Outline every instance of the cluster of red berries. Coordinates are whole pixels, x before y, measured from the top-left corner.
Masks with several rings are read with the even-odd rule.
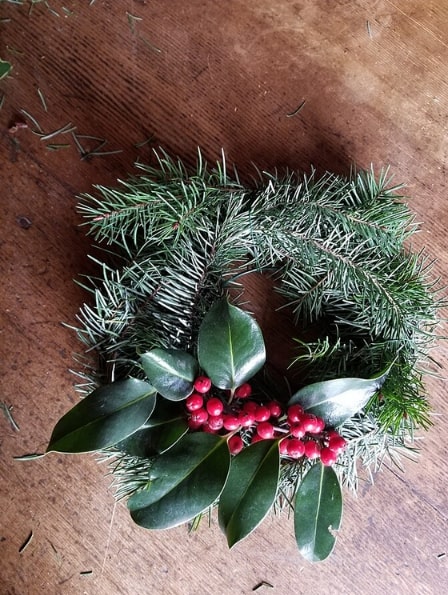
[[[250,443],[268,439],[279,439],[280,454],[291,459],[297,459],[304,457],[311,459],[319,458],[324,465],[331,465],[335,463],[339,454],[344,450],[347,441],[335,430],[325,430],[325,423],[322,418],[305,412],[300,404],[290,405],[285,412],[279,403],[275,401],[260,403],[249,399],[252,393],[251,385],[246,383],[237,388],[234,394],[234,400],[231,405],[226,405],[221,398],[211,393],[212,385],[211,380],[205,376],[199,376],[194,383],[194,391],[186,400],[186,408],[189,415],[188,422],[190,429],[214,433],[234,432],[228,439],[229,451],[236,456],[244,447],[245,443],[241,435],[245,430],[246,443],[248,435]]]

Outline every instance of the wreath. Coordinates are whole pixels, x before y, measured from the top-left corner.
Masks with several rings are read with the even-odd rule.
[[[147,529],[167,529],[186,522],[195,528],[202,516],[217,507],[218,520],[230,547],[249,535],[271,511],[293,510],[295,536],[300,553],[311,562],[326,559],[333,549],[342,514],[342,489],[356,490],[360,481],[379,468],[386,456],[399,465],[401,456],[415,453],[414,430],[430,426],[430,409],[422,379],[422,368],[435,337],[439,302],[427,259],[406,247],[416,228],[412,214],[385,172],[353,171],[350,176],[260,172],[251,188],[241,183],[236,172],[229,177],[224,158],[210,169],[199,154],[194,171],[159,150],[155,166],[136,164],[142,172],[113,188],[98,186],[94,194],[82,196],[79,209],[105,258],[94,257],[100,272],[84,284],[93,299],[80,309],[76,331],[86,346],[78,387],[83,397],[55,426],[47,450],[68,453],[97,452],[110,463],[118,498],[126,497],[132,520]],[[253,314],[244,282],[249,275],[271,280],[272,294],[279,293],[280,305],[291,316],[291,332],[296,350],[286,374],[267,363],[263,331]],[[92,350],[98,357],[93,365],[87,357]]]

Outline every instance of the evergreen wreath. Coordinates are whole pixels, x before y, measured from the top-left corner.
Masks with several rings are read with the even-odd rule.
[[[188,521],[193,527],[215,506],[230,547],[251,533],[271,510],[293,509],[295,539],[302,555],[310,561],[323,560],[332,552],[342,517],[342,487],[356,491],[363,469],[372,474],[387,456],[399,465],[399,456],[414,453],[414,430],[430,426],[430,408],[421,378],[435,334],[439,301],[426,258],[409,250],[407,243],[417,227],[408,207],[391,184],[386,170],[376,177],[373,171],[353,171],[349,176],[260,172],[252,188],[241,183],[236,172],[228,176],[224,159],[210,170],[200,154],[194,172],[159,150],[156,166],[137,165],[143,172],[112,188],[97,186],[95,194],[82,196],[79,209],[99,247],[107,253],[105,261],[94,258],[101,272],[86,283],[94,302],[82,307],[76,329],[87,350],[97,353],[100,365],[84,363],[79,388],[84,398],[57,422],[46,452],[97,452],[110,462],[118,497],[127,497],[132,519],[144,528],[165,529]],[[298,345],[292,366],[300,370],[300,388],[291,392],[287,381],[267,364],[262,330],[249,310],[250,304],[241,284],[247,274],[269,276],[292,318],[291,332]],[[304,329],[313,331],[314,339],[305,341]]]

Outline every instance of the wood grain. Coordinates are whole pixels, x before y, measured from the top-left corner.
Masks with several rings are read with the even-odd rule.
[[[60,323],[72,324],[86,294],[71,279],[90,271],[90,239],[85,237],[76,208],[76,194],[91,191],[93,184],[111,184],[135,171],[134,160],[151,161],[151,147],[160,145],[192,164],[198,145],[213,162],[224,148],[229,164],[236,164],[243,179],[250,180],[255,165],[271,170],[284,167],[347,172],[351,165],[380,168],[389,164],[397,182],[403,182],[423,231],[415,238],[415,250],[425,246],[430,258],[436,258],[435,273],[445,279],[448,269],[446,186],[448,103],[448,5],[442,0],[337,0],[331,1],[233,0],[223,3],[201,0],[159,2],[152,0],[53,2],[50,10],[44,3],[17,5],[0,1],[0,57],[13,63],[12,75],[0,82],[0,95],[5,97],[0,111],[1,225],[0,399],[11,406],[21,432],[16,432],[0,417],[0,586],[0,592],[10,595],[108,594],[226,595],[247,594],[263,580],[274,587],[261,586],[256,593],[443,594],[448,583],[448,500],[445,438],[447,346],[442,340],[433,355],[441,367],[441,378],[429,378],[427,384],[436,416],[434,427],[424,436],[420,464],[404,462],[404,472],[385,468],[372,488],[367,483],[356,500],[347,496],[342,530],[332,559],[315,567],[302,561],[296,552],[291,518],[273,518],[229,552],[215,520],[189,535],[182,526],[167,533],[150,533],[133,525],[122,502],[115,506],[106,469],[89,456],[66,458],[55,454],[32,462],[17,462],[11,457],[44,449],[55,421],[77,400],[70,371],[78,345],[74,333]],[[32,131],[34,125],[21,110],[31,114],[47,134],[71,122],[80,135],[93,135],[108,141],[103,150],[122,150],[112,155],[82,159],[70,133],[43,142]],[[270,305],[263,290],[256,286],[250,297],[261,316],[269,318]],[[271,343],[272,356],[282,360],[286,321]],[[68,149],[48,150],[52,143],[69,143]],[[34,536],[24,551],[18,551],[32,530]],[[16,122],[27,122],[28,128],[10,131]],[[289,115],[305,100],[304,108],[294,117]],[[152,136],[150,144],[135,146]]]

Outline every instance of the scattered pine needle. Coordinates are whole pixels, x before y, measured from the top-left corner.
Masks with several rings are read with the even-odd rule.
[[[274,587],[273,584],[272,584],[264,580],[260,582],[252,588],[252,591],[255,591],[261,588],[262,587],[267,587],[272,588]]]
[[[12,414],[11,412],[13,407],[9,406],[5,403],[4,402],[0,402],[0,407],[4,412],[6,418],[10,424],[13,430],[18,432],[20,429],[18,425],[14,419]]]
[[[302,110],[306,103],[306,100],[303,100],[297,108],[293,111],[287,114],[286,113],[286,117],[293,117],[295,116]]]
[[[145,140],[134,144],[134,147],[137,148],[137,149],[142,147],[149,143],[151,143],[154,139],[155,138],[154,135],[151,135]]]
[[[47,112],[48,111],[46,101],[44,96],[42,92],[39,88],[37,88],[37,92],[40,99],[45,112]]]
[[[142,21],[143,19],[128,12],[126,12],[127,17],[129,26],[130,26],[131,31],[134,35],[136,29],[135,28],[135,23],[138,21]]]
[[[32,540],[33,536],[33,532],[32,529],[26,539],[19,548],[19,550],[18,550],[20,554],[24,552],[24,550],[28,547]]]

